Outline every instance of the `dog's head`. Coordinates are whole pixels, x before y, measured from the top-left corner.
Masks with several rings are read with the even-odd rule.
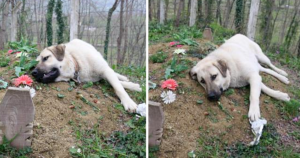
[[[62,66],[61,67],[64,58],[65,52],[65,45],[61,44],[60,45],[52,46],[44,49],[37,58],[37,62],[38,60],[39,62],[36,67],[32,72],[32,74],[38,82],[46,83],[50,83],[55,81],[56,79],[60,74],[60,70]]]
[[[224,90],[228,88],[230,83],[230,75],[226,64],[225,61],[221,60],[203,59],[195,66],[191,69],[190,74],[191,78],[198,81],[204,88],[206,90],[207,96],[210,101],[215,101],[219,99],[223,91]]]

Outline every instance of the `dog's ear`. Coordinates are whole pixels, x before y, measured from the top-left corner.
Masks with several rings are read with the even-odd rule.
[[[228,69],[226,64],[225,61],[221,60],[218,60],[216,64],[213,65],[216,66],[219,70],[223,77],[227,77],[226,76],[227,69]]]
[[[60,44],[58,45],[53,47],[49,49],[51,51],[58,61],[62,61],[64,57],[65,51],[66,46],[64,44]]]
[[[195,68],[191,69],[189,73],[191,78],[194,80],[198,79],[197,78],[197,74],[194,69]]]

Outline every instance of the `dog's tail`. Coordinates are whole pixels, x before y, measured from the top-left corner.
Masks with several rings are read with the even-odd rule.
[[[129,89],[129,90],[141,92],[142,90],[139,84],[134,83],[125,81],[120,81],[120,82],[125,89]]]

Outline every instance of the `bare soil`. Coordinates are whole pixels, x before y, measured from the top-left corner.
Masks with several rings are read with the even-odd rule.
[[[70,86],[68,82],[62,82],[47,84],[42,84],[34,82],[32,86],[36,89],[36,87],[41,87],[41,89],[36,91],[36,96],[32,99],[35,107],[35,117],[32,142],[32,148],[33,152],[30,157],[60,158],[71,157],[68,150],[77,143],[73,128],[70,122],[77,124],[85,125],[87,129],[89,128],[93,128],[95,124],[100,124],[99,133],[102,133],[104,137],[109,136],[114,131],[125,131],[129,127],[124,126],[124,122],[130,119],[130,116],[115,108],[114,105],[120,102],[118,98],[114,93],[112,87],[109,87],[104,93],[102,88],[103,84],[95,85],[89,88],[85,89],[82,88],[82,84],[76,86],[72,91],[67,91]],[[14,71],[6,68],[0,68],[1,79],[7,81],[11,81],[11,76],[14,76]],[[95,112],[92,107],[84,103],[83,101],[76,97],[78,92],[100,109],[100,112]],[[0,100],[4,97],[6,90],[1,88],[0,93]],[[76,105],[80,105],[83,109],[73,109],[72,101]],[[10,65],[12,65],[16,59],[10,54],[11,60]],[[59,98],[57,94],[63,94],[65,98]],[[9,86],[14,86],[11,82]],[[86,113],[84,115],[80,113],[82,112]],[[132,97],[131,93],[128,94]]]
[[[163,104],[165,118],[164,131],[160,147],[156,157],[176,157],[180,158],[187,157],[188,152],[200,148],[198,140],[204,137],[217,137],[229,145],[239,142],[250,143],[253,139],[253,135],[251,131],[249,122],[247,118],[248,110],[248,106],[247,96],[249,96],[249,87],[236,89],[232,95],[222,95],[220,102],[223,107],[230,115],[226,114],[218,105],[217,102],[211,102],[207,100],[204,90],[199,83],[189,78],[189,72],[190,68],[183,72],[184,77],[178,77],[173,78],[180,84],[176,92],[176,101],[170,104]],[[296,151],[300,152],[300,142],[290,137],[287,133],[297,129],[292,123],[283,119],[279,110],[274,104],[274,100],[263,93],[260,98],[261,115],[269,122],[273,124],[279,132],[284,143],[292,145]],[[176,48],[168,46],[168,43],[149,45],[149,57],[159,51],[168,52],[168,59],[163,63],[153,63],[149,60],[149,80],[157,84],[157,88],[149,91],[149,100],[158,102],[162,102],[160,95],[163,90],[160,86],[164,78],[166,63],[172,59],[173,52]],[[289,93],[292,99],[293,95],[287,90],[288,86],[271,76],[263,74],[263,82],[271,88]],[[200,60],[199,58],[187,56],[186,59],[196,62]],[[300,80],[297,76],[292,79],[290,84],[293,85]],[[200,48],[207,41],[199,40]],[[200,49],[199,53],[204,53],[206,49]],[[189,46],[183,46],[184,49],[189,50]],[[202,104],[197,103],[198,100],[203,100]],[[288,74],[295,77],[294,73]]]

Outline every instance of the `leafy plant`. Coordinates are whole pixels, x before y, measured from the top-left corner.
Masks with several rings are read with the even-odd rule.
[[[233,30],[228,29],[223,27],[218,24],[218,23],[215,22],[210,24],[210,28],[212,29],[214,39],[214,43],[219,44],[220,44],[224,43],[225,39],[227,39],[231,37],[235,34],[235,31]]]
[[[161,51],[159,52],[158,52],[155,54],[150,56],[150,61],[152,61],[154,63],[161,63],[165,62],[166,58],[168,57],[167,54]]]
[[[13,52],[25,52],[29,54],[33,54],[38,52],[37,48],[36,50],[36,45],[34,44],[30,44],[30,43],[27,39],[23,38],[22,37],[20,41],[8,42],[9,47],[15,51]]]
[[[85,89],[93,86],[93,82],[88,82],[84,84],[82,88]]]
[[[14,139],[8,140],[4,135],[3,138],[2,144],[0,144],[0,157],[5,157],[7,156],[11,157],[26,158],[26,154],[32,153],[32,149],[30,147],[26,147],[22,149],[17,149],[11,146],[10,144],[16,137],[12,138]]]
[[[183,71],[187,70],[188,68],[188,61],[186,60],[181,59],[178,61],[176,56],[174,56],[171,61],[170,66],[167,67],[165,71],[165,79],[173,78],[174,77],[179,74]]]
[[[299,101],[292,99],[288,102],[285,102],[284,110],[289,116],[294,117],[299,115],[299,111],[300,105]]]
[[[0,59],[0,67],[4,67],[8,66],[9,62],[10,62],[10,58],[8,57],[4,57],[3,55]]]

